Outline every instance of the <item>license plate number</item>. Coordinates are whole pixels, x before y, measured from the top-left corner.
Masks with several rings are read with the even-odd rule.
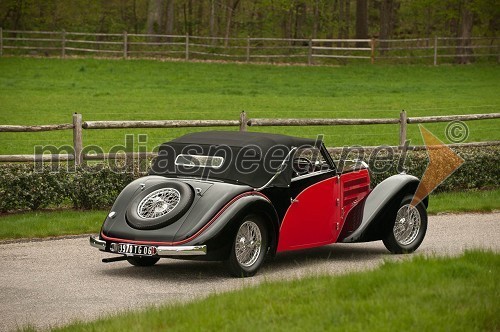
[[[156,255],[156,247],[152,246],[142,245],[126,244],[121,243],[117,244],[117,253],[123,254],[127,254],[145,256],[149,256]]]

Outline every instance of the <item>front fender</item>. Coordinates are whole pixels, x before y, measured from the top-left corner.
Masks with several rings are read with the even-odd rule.
[[[353,232],[340,241],[345,243],[354,242],[362,242],[380,240],[388,234],[394,225],[395,215],[404,196],[410,194],[414,194],[419,184],[419,179],[415,176],[404,174],[399,174],[387,178],[374,188],[367,197],[363,208],[362,219],[358,228]],[[423,202],[426,207],[429,202],[426,197]]]

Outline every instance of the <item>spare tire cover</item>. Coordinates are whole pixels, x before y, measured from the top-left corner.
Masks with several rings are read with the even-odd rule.
[[[166,181],[147,188],[140,192],[132,199],[127,208],[126,215],[127,222],[132,228],[143,230],[148,230],[161,228],[171,224],[183,216],[192,204],[194,197],[193,189],[186,183],[175,181]]]

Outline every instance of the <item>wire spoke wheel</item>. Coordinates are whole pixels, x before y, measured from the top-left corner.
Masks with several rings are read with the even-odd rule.
[[[179,191],[173,188],[163,188],[152,192],[142,199],[137,208],[137,215],[142,218],[147,219],[152,219],[157,218],[163,216],[167,214],[171,211],[177,206],[181,199],[181,195]]]
[[[255,275],[265,260],[266,254],[268,248],[269,240],[268,226],[265,220],[260,216],[252,214],[245,217],[234,231],[234,235],[231,249],[228,257],[224,262],[231,275],[237,277],[249,277]]]
[[[236,257],[239,264],[245,267],[250,267],[256,262],[260,255],[261,249],[262,236],[259,228],[257,224],[252,221],[245,221],[240,227],[236,236],[235,249]]]
[[[424,239],[428,224],[426,208],[423,202],[421,202],[415,206],[411,204],[414,195],[406,195],[403,199],[398,210],[395,214],[394,225],[389,233],[386,237],[382,239],[384,244],[389,251],[395,254],[405,254],[413,252],[418,248]]]
[[[404,246],[411,244],[417,237],[419,233],[421,224],[421,219],[420,214],[416,207],[409,204],[404,204],[406,205],[401,206],[397,213],[396,219],[393,232],[395,238],[398,243]]]

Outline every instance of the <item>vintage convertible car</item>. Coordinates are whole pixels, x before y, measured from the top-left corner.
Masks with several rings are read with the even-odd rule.
[[[416,177],[404,174],[392,175],[371,190],[368,166],[360,161],[335,162],[321,141],[280,135],[260,133],[211,131],[186,135],[161,145],[158,156],[152,165],[149,175],[131,182],[119,195],[104,222],[99,236],[90,236],[90,244],[100,250],[119,255],[103,259],[103,262],[126,260],[134,266],[152,266],[162,257],[224,261],[231,274],[238,277],[252,276],[259,270],[266,256],[286,251],[316,247],[336,243],[349,243],[381,240],[392,253],[409,253],[417,249],[423,240],[427,226],[427,198],[414,206],[411,202],[419,182]]]

